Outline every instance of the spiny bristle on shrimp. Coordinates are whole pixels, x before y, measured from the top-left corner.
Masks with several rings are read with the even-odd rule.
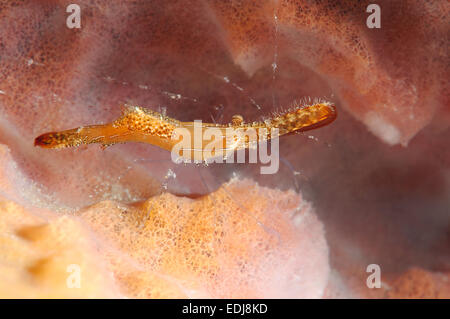
[[[34,140],[34,145],[45,148],[62,148],[97,143],[107,146],[118,143],[133,142],[141,142],[151,144],[172,152],[177,145],[184,143],[179,153],[185,160],[205,161],[212,157],[225,156],[236,150],[253,147],[259,142],[269,140],[279,136],[299,131],[305,131],[326,125],[334,121],[337,115],[335,106],[328,102],[321,101],[310,105],[297,105],[282,113],[276,114],[259,122],[245,123],[243,117],[239,115],[234,115],[231,122],[227,124],[204,123],[200,121],[188,122],[182,122],[164,115],[160,113],[136,106],[125,105],[121,116],[111,123],[100,125],[92,125],[56,132],[51,132],[40,135]]]

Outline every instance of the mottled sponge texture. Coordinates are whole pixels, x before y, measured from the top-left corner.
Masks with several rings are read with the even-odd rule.
[[[232,180],[211,194],[194,199],[164,193],[139,204],[126,205],[111,201],[103,201],[81,210],[68,212],[20,206],[7,198],[17,193],[21,181],[10,182],[6,165],[14,165],[6,147],[2,146],[0,181],[3,196],[0,201],[1,218],[0,293],[1,297],[136,297],[159,298],[321,298],[327,284],[329,271],[328,252],[323,227],[309,204],[293,191],[284,192],[262,187],[249,180]],[[71,265],[80,266],[81,289],[67,288]]]
[[[450,182],[448,51],[450,6],[448,1],[376,0],[381,8],[381,29],[367,29],[367,1],[343,0],[269,0],[75,1],[81,6],[81,29],[69,29],[66,24],[68,0],[18,1],[0,1],[0,297],[289,297],[448,297]],[[306,101],[308,97],[325,99],[335,104],[339,116],[331,125],[306,133],[280,138],[280,171],[274,175],[260,175],[258,165],[178,166],[170,160],[170,154],[151,145],[133,144],[115,145],[103,150],[95,145],[55,151],[33,147],[34,138],[44,133],[109,122],[118,117],[125,102],[163,113],[181,121],[228,122],[238,113],[248,123],[286,110],[294,100]],[[382,289],[367,289],[367,265],[374,263],[381,265]],[[68,288],[65,283],[78,264],[81,271],[81,289]]]

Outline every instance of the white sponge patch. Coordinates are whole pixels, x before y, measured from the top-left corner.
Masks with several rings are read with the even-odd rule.
[[[367,127],[371,133],[372,133],[386,143],[390,145],[395,145],[401,143],[401,134],[397,127],[390,123],[380,115],[372,111],[366,114],[363,120],[363,122]]]

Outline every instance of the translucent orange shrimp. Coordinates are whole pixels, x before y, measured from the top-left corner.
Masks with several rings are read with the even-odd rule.
[[[319,102],[311,105],[296,106],[281,114],[277,114],[261,122],[245,123],[241,115],[234,115],[231,123],[223,124],[188,122],[182,122],[166,116],[160,113],[136,106],[125,105],[122,115],[115,121],[107,124],[86,126],[58,132],[51,132],[40,135],[35,140],[34,145],[46,148],[61,148],[94,143],[99,143],[106,147],[115,143],[134,142],[142,142],[151,144],[172,152],[174,147],[183,137],[176,133],[182,128],[191,135],[195,135],[195,130],[200,130],[202,141],[197,145],[194,139],[190,145],[189,150],[181,153],[186,160],[206,161],[216,153],[206,152],[205,143],[212,140],[204,137],[204,133],[209,129],[216,129],[219,133],[219,138],[213,142],[216,149],[226,149],[228,153],[236,150],[250,147],[258,142],[297,131],[305,131],[329,124],[337,117],[336,110],[333,104],[326,102]],[[234,140],[230,141],[228,132],[231,128],[234,133]],[[246,134],[252,129],[256,134]],[[277,133],[273,135],[273,129],[277,129]],[[236,138],[236,134],[245,138]],[[262,135],[261,131],[268,132]]]

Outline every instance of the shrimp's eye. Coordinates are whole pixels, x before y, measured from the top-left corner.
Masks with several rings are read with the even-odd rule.
[[[244,116],[236,114],[238,115],[233,115],[231,122],[232,125],[235,126],[239,126],[243,124],[244,122],[244,121],[243,117]]]

